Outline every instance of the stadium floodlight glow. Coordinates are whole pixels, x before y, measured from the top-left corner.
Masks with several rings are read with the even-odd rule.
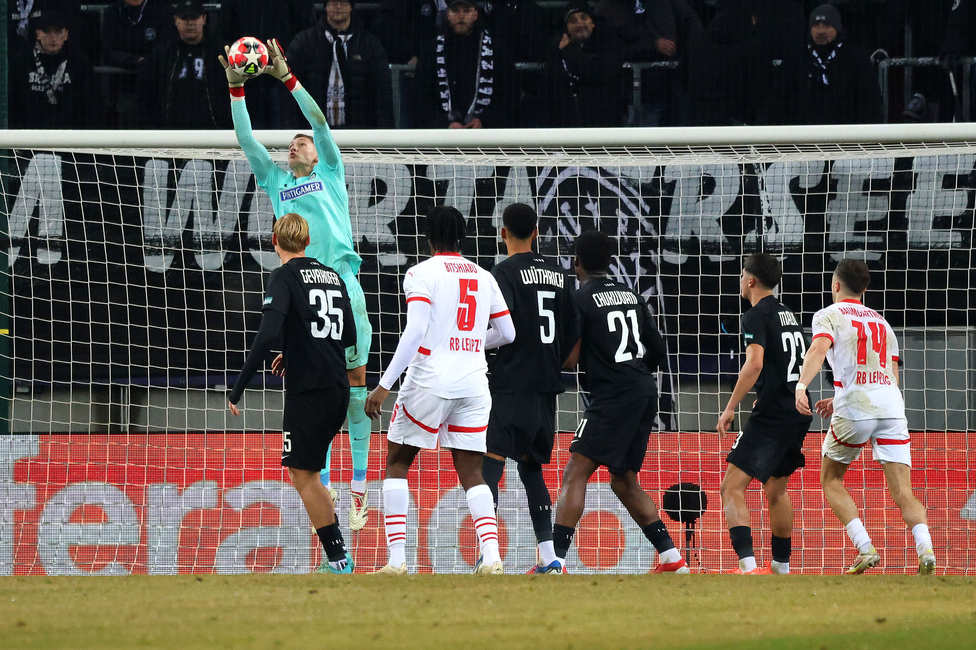
[[[575,236],[596,227],[618,240],[611,274],[647,297],[669,346],[669,362],[659,375],[661,433],[652,435],[641,483],[655,496],[678,482],[700,485],[709,503],[695,530],[703,570],[731,569],[736,564],[719,507],[718,487],[731,438],[720,441],[713,430],[741,363],[739,275],[744,255],[771,251],[783,260],[784,276],[777,293],[808,328],[812,314],[825,305],[826,282],[837,260],[852,256],[868,261],[874,275],[865,301],[893,323],[903,354],[902,379],[921,494],[940,495],[928,503],[937,550],[952,571],[976,573],[976,469],[976,337],[972,334],[976,216],[976,124],[888,125],[547,130],[335,131],[345,167],[353,231],[364,263],[360,276],[377,341],[368,368],[370,384],[392,355],[404,321],[401,284],[406,270],[427,254],[422,215],[439,202],[455,205],[470,222],[464,255],[489,268],[504,251],[497,237],[502,209],[513,202],[531,203],[540,214],[538,250],[571,270]],[[317,566],[317,546],[296,496],[279,467],[281,384],[268,373],[243,399],[243,420],[226,418],[226,392],[257,328],[267,273],[278,264],[270,243],[271,209],[231,131],[0,131],[0,170],[7,228],[9,355],[3,379],[14,383],[9,436],[0,436],[0,482],[15,499],[0,509],[0,573],[305,571]],[[409,565],[424,571],[470,571],[467,511],[446,454],[420,456],[420,487],[408,512]],[[639,572],[654,566],[653,551],[602,479],[589,485],[586,511],[570,557],[570,571]],[[825,508],[817,475],[822,420],[817,419],[805,445],[809,465],[791,482],[796,509],[794,572],[841,571],[846,565],[844,533]],[[903,540],[901,520],[884,499],[882,471],[868,459],[852,479],[872,538]],[[535,541],[521,489],[502,489],[499,516],[510,571],[535,564]],[[546,475],[554,494],[583,402],[573,374],[566,374],[568,391],[559,398],[557,453]],[[382,534],[350,535],[357,566],[383,561]],[[255,135],[283,165],[292,131],[265,131]],[[916,565],[914,548],[888,549],[883,570],[899,573]],[[345,434],[335,449],[333,483],[346,484],[352,475]],[[383,444],[376,442],[370,468],[381,469]],[[817,380],[813,396],[830,393]]]

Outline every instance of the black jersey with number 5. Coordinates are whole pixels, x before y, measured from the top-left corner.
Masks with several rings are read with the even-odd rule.
[[[339,386],[348,388],[344,349],[356,344],[356,328],[348,294],[344,282],[334,270],[309,257],[297,257],[272,272],[269,278],[262,308],[263,314],[261,325],[237,382],[229,397],[230,401],[236,404],[250,380],[264,362],[275,343],[280,340],[286,369],[285,380],[286,391],[293,394]]]
[[[512,343],[501,347],[490,363],[490,388],[493,393],[558,393],[564,390],[561,379],[561,365],[579,338],[579,327],[572,299],[572,281],[564,271],[541,256],[531,252],[514,254],[493,267],[492,274],[498,283],[515,325],[517,339]]]
[[[584,387],[594,397],[631,391],[650,396],[657,395],[652,373],[666,356],[666,346],[650,315],[644,299],[625,286],[607,278],[587,280],[575,294],[581,325],[580,369],[585,373]]]
[[[795,391],[807,345],[806,339],[798,320],[791,310],[772,296],[766,296],[744,314],[741,321],[741,332],[744,349],[753,344],[763,347],[763,366],[755,386],[758,401],[751,414],[764,419],[795,422],[810,421],[811,417],[802,415],[795,409]]]

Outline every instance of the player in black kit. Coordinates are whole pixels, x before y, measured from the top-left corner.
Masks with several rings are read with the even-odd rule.
[[[584,510],[586,485],[591,475],[603,464],[610,472],[612,489],[658,552],[662,563],[653,572],[690,573],[687,565],[674,545],[653,501],[637,483],[637,474],[642,466],[653,421],[656,415],[657,395],[653,372],[666,357],[666,348],[643,299],[625,286],[606,277],[614,245],[613,239],[598,231],[586,231],[576,239],[575,271],[582,284],[575,294],[581,327],[581,343],[578,354],[590,400],[570,447],[571,457],[564,471],[553,533],[555,551],[563,565],[577,525]]]
[[[502,235],[509,257],[491,269],[513,317],[517,335],[514,343],[501,347],[490,363],[490,382],[492,407],[487,434],[487,452],[483,461],[482,474],[498,505],[498,485],[504,471],[505,457],[517,461],[519,476],[525,489],[531,518],[538,545],[539,561],[528,573],[547,573],[563,570],[555,555],[552,539],[551,498],[544,480],[542,466],[550,463],[555,431],[556,395],[564,390],[561,378],[561,367],[579,340],[579,328],[572,296],[572,282],[561,268],[531,250],[538,233],[536,211],[528,205],[517,202],[504,209]]]
[[[331,497],[319,478],[331,442],[342,426],[349,401],[349,386],[345,361],[345,349],[356,344],[356,329],[345,283],[334,270],[305,255],[305,248],[309,242],[308,224],[301,216],[291,213],[281,217],[274,225],[272,242],[283,265],[272,272],[268,281],[259,330],[229,399],[229,408],[234,417],[239,415],[237,404],[249,382],[279,339],[284,349],[272,367],[275,374],[283,375],[286,368],[281,461],[300,496],[327,556],[319,568],[319,573],[353,573],[354,562],[346,550]]]
[[[753,410],[727,457],[728,465],[721,487],[723,506],[732,544],[739,558],[739,567],[733,573],[752,574],[789,573],[793,511],[787,487],[790,476],[806,464],[801,448],[812,418],[800,414],[795,407],[795,390],[807,345],[802,329],[792,311],[771,294],[782,276],[781,265],[775,257],[761,253],[750,256],[745,262],[740,281],[741,296],[753,306],[742,316],[741,329],[746,358],[727,406],[719,418],[716,429],[722,437],[731,425],[738,405],[755,384],[757,397]],[[745,490],[753,478],[763,483],[770,514],[772,562],[769,567],[757,567],[754,554],[750,515],[745,498]]]

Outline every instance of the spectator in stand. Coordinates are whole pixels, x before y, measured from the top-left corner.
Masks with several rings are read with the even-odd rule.
[[[941,64],[948,76],[947,90],[951,90],[951,100],[947,91],[944,104],[948,106],[941,111],[940,117],[947,121],[968,121],[971,117],[962,115],[962,76],[963,70],[958,60],[962,56],[973,56],[976,52],[976,0],[954,0],[948,16],[945,33],[940,53]]]
[[[174,17],[177,33],[164,39],[153,49],[140,70],[138,85],[139,112],[144,128],[183,129],[228,129],[232,127],[229,104],[225,96],[226,77],[216,58],[223,53],[223,46],[207,31],[207,16],[200,0],[181,0],[176,6]]]
[[[68,46],[69,33],[66,15],[54,10],[43,10],[36,20],[35,41],[31,47],[20,47],[11,61],[9,69],[9,124],[11,128],[44,129],[66,129],[99,128],[102,113],[98,88],[91,63],[82,51]]]
[[[72,41],[72,49],[83,50],[84,39],[79,39],[83,31],[79,27],[80,0],[8,0],[7,4],[10,20],[8,24],[8,51],[11,56],[26,46],[33,46],[35,41],[35,34],[38,27],[38,20],[44,12],[56,11],[62,15],[60,19],[64,24],[65,28],[75,35]]]
[[[438,5],[444,0],[382,0],[372,30],[380,39],[391,63],[416,65],[424,44],[436,37],[442,26],[442,18]]]
[[[557,127],[620,127],[624,121],[624,106],[622,88],[622,53],[617,38],[602,25],[597,25],[588,6],[582,4],[571,4],[565,14],[563,32],[551,41],[548,51],[547,69],[550,103],[550,125]]]
[[[493,2],[485,2],[481,7],[482,19],[494,36],[496,47],[505,50],[507,59],[517,62],[543,63],[546,59],[547,35],[552,33],[554,26],[547,13],[531,0],[497,0]]]
[[[418,63],[416,78],[416,100],[422,127],[431,128],[475,128],[516,126],[512,113],[511,92],[514,70],[502,51],[497,49],[489,29],[481,27],[478,21],[479,11],[471,0],[454,0],[446,12],[448,27],[424,48]]]
[[[106,8],[101,33],[103,60],[104,64],[132,71],[137,71],[154,46],[161,40],[174,32],[172,17],[172,6],[162,0],[119,0]]]
[[[163,0],[118,0],[105,9],[101,33],[103,63],[136,73],[155,45],[175,31],[171,14],[171,6]],[[119,85],[117,106],[121,127],[130,128],[136,125],[137,94],[133,84],[126,79]]]
[[[625,48],[624,59],[633,62],[678,61],[683,66],[689,55],[696,47],[702,32],[702,24],[697,14],[685,0],[602,0],[596,14],[605,17],[609,25],[616,30]],[[631,116],[631,124],[639,126],[655,126],[660,124],[674,92],[670,86],[679,79],[673,73],[654,70],[646,70],[641,73],[642,91],[640,117]]]
[[[220,26],[224,44],[230,44],[244,36],[252,36],[266,42],[273,37],[287,50],[298,33],[316,24],[313,0],[221,0]],[[253,129],[270,129],[285,128],[288,116],[294,104],[281,84],[269,76],[263,75],[249,81],[247,100]],[[300,117],[302,125],[308,125],[304,119]]]
[[[293,71],[322,109],[331,128],[394,128],[391,73],[383,46],[375,35],[364,29],[360,20],[353,16],[352,0],[326,0],[324,15],[318,26],[300,32],[287,50],[287,58]],[[298,128],[308,120],[296,112],[288,126]]]
[[[802,0],[720,0],[714,18],[710,21],[688,63],[688,91],[682,123],[691,125],[756,124],[774,75],[789,51],[802,41],[807,30],[807,21]]]
[[[846,41],[840,14],[833,5],[820,5],[810,14],[808,41],[784,59],[782,81],[774,85],[769,96],[766,123],[779,124],[852,124],[881,122],[882,108],[878,78],[868,52]]]

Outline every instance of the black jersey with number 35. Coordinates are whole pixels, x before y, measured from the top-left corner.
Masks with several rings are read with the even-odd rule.
[[[282,353],[286,364],[285,387],[288,392],[296,393],[338,386],[348,387],[345,357],[345,348],[356,344],[356,330],[354,318],[345,284],[336,272],[310,257],[297,257],[271,273],[262,311],[274,310],[284,314]]]
[[[806,339],[798,320],[790,309],[772,296],[766,296],[744,314],[741,321],[741,332],[744,349],[753,344],[763,347],[763,366],[755,386],[758,401],[752,412],[753,416],[769,420],[790,421],[810,421],[811,417],[802,415],[795,409],[795,391],[807,345]]]
[[[562,269],[534,252],[517,253],[495,265],[492,271],[506,301],[516,329],[516,341],[501,347],[490,363],[490,385],[492,393],[562,393],[561,365],[579,338],[579,327],[572,297],[572,281]]]
[[[580,369],[585,373],[585,388],[594,397],[631,391],[650,396],[657,394],[652,373],[666,356],[666,346],[650,315],[644,299],[625,286],[607,278],[587,280],[575,294],[581,325]]]

